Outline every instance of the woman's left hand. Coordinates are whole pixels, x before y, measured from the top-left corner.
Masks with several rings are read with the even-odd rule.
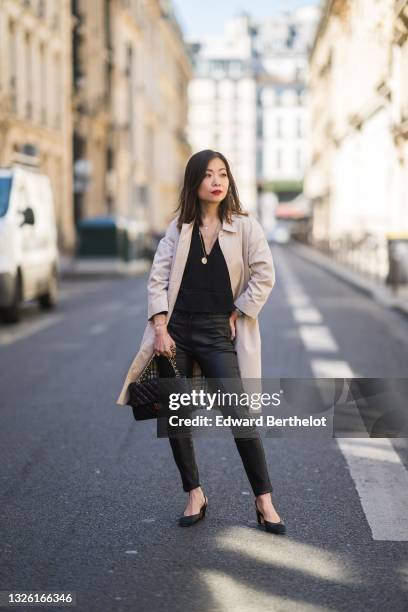
[[[230,316],[229,320],[231,331],[231,340],[234,340],[236,335],[236,320],[238,317],[238,315],[236,311],[233,311]]]

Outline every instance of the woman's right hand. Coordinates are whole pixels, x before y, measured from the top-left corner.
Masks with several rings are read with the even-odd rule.
[[[171,347],[177,347],[175,342],[170,335],[167,330],[167,325],[162,325],[155,329],[154,354],[157,355],[163,355],[167,357],[171,357],[172,353]]]

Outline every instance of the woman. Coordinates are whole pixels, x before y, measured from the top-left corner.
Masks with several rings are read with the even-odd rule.
[[[158,357],[160,377],[175,376],[167,358],[176,347],[176,364],[180,374],[189,377],[200,374],[210,379],[227,379],[261,378],[261,344],[257,317],[273,286],[275,278],[272,256],[261,226],[255,218],[241,209],[236,186],[227,159],[219,152],[204,149],[188,160],[178,206],[179,214],[170,224],[156,251],[148,283],[148,321],[141,347],[130,368],[117,403],[127,404],[127,385],[137,377],[147,359],[154,352]],[[262,443],[257,431],[249,427],[247,437],[245,432],[234,438],[254,494],[257,520],[270,533],[285,533],[286,527],[272,504],[270,482]],[[174,458],[180,473],[184,491],[188,492],[188,501],[179,526],[193,525],[205,516],[208,500],[201,488],[191,432],[185,427],[182,438],[174,432],[167,421],[167,430]],[[225,416],[227,409],[219,406]]]

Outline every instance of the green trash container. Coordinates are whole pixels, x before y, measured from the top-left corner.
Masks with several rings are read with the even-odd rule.
[[[147,224],[139,221],[126,219],[113,216],[103,216],[81,220],[77,226],[77,236],[76,257],[101,258],[117,258],[127,262],[144,256],[145,242],[148,235]]]
[[[113,216],[106,217],[98,217],[85,219],[80,221],[77,226],[76,256],[93,258],[102,257],[119,257],[119,245],[117,221]]]

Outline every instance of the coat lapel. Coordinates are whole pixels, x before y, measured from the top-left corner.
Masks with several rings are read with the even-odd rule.
[[[169,310],[167,316],[167,321],[169,321],[175,304],[186,264],[191,242],[193,223],[183,223],[178,241],[171,274],[169,279],[168,300]]]
[[[241,249],[239,236],[236,225],[236,222],[233,217],[231,224],[224,220],[223,225],[218,237],[220,247],[222,252],[228,269],[231,285],[232,292],[234,300],[238,297],[242,270],[240,257],[237,256]]]

